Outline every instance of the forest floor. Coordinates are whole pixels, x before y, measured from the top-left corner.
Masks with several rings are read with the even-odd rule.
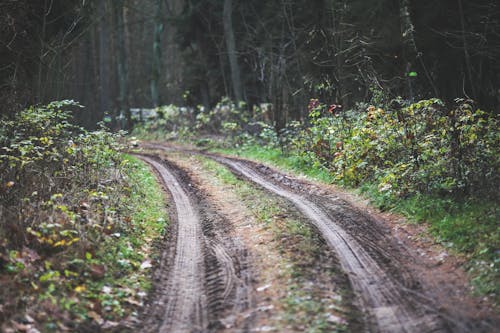
[[[448,252],[432,240],[424,226],[406,223],[399,215],[378,212],[361,199],[334,186],[307,181],[252,161],[208,153],[171,144],[149,142],[143,144],[138,156],[150,165],[172,200],[170,233],[165,241],[161,262],[156,271],[153,291],[143,317],[141,331],[150,332],[335,332],[494,332],[500,323],[498,312],[488,300],[473,296],[466,274],[461,268],[464,259]]]

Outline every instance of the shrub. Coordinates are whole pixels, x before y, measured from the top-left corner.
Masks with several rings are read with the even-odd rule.
[[[500,165],[500,158],[497,153],[500,147],[500,136],[498,132],[498,117],[474,108],[472,102],[458,99],[456,107],[448,111],[439,99],[421,100],[403,108],[384,110],[371,105],[364,110],[335,112],[335,106],[329,107],[313,99],[309,105],[309,118],[311,126],[303,132],[297,148],[331,170],[337,180],[348,185],[356,186],[365,181],[377,181],[381,191],[388,191],[400,196],[418,192],[423,193],[466,195],[478,195],[477,192],[495,195],[495,188],[498,184],[498,176],[496,172]]]
[[[70,123],[70,114],[67,109],[81,106],[72,101],[62,101],[29,108],[16,115],[14,119],[0,121],[0,233],[0,277],[6,284],[0,293],[0,302],[3,306],[0,316],[0,322],[8,323],[12,316],[21,316],[26,311],[39,322],[51,323],[45,331],[54,331],[54,322],[78,324],[90,318],[89,311],[96,314],[110,296],[101,292],[102,285],[92,282],[101,280],[108,274],[115,272],[126,277],[130,270],[116,268],[117,263],[114,256],[123,252],[119,247],[129,248],[125,235],[140,227],[131,220],[127,200],[132,191],[126,175],[129,165],[120,152],[123,146],[119,142],[122,134],[113,134],[103,129],[91,133]],[[110,320],[123,315],[123,306],[114,297],[113,306],[106,314]],[[139,260],[138,250],[134,250],[134,260]],[[105,247],[109,260],[101,253]]]

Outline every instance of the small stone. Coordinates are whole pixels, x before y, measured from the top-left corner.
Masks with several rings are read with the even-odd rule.
[[[271,284],[267,284],[265,285],[264,285],[260,287],[259,286],[256,290],[257,292],[261,292],[271,287]]]

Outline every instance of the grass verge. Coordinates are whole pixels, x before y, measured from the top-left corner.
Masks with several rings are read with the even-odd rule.
[[[164,193],[150,169],[143,162],[132,156],[125,154],[124,159],[128,165],[126,172],[126,177],[128,185],[125,189],[128,193],[123,193],[124,197],[120,206],[115,209],[127,211],[130,215],[126,218],[127,226],[118,233],[114,233],[111,238],[107,238],[96,252],[95,258],[89,261],[107,267],[105,275],[98,281],[89,281],[88,293],[84,294],[87,298],[99,300],[101,312],[94,319],[97,323],[102,322],[99,317],[103,320],[110,320],[128,317],[128,321],[131,325],[138,318],[138,312],[143,305],[143,301],[151,287],[150,269],[155,261],[159,260],[159,254],[156,246],[163,237],[168,224]]]
[[[0,331],[5,332],[30,331],[37,332],[74,331],[128,331],[133,329],[146,296],[151,287],[151,269],[158,255],[155,243],[162,239],[167,223],[167,215],[163,193],[154,176],[145,164],[133,157],[121,154],[116,159],[120,163],[104,173],[110,178],[102,179],[100,188],[94,189],[75,186],[75,190],[53,195],[50,201],[37,205],[37,214],[46,217],[50,223],[44,223],[28,233],[29,241],[21,249],[7,248],[10,244],[0,242],[0,284],[4,287],[0,295]],[[56,243],[51,238],[55,237],[66,237]],[[73,235],[69,243],[65,234]]]
[[[432,197],[424,195],[416,195],[405,198],[400,198],[379,192],[376,185],[364,184],[356,191],[369,199],[377,207],[383,210],[389,210],[404,215],[410,222],[427,223],[431,232],[437,241],[453,251],[465,255],[470,259],[466,267],[470,274],[472,284],[479,295],[484,295],[493,299],[496,304],[500,304],[500,244],[500,231],[498,223],[500,219],[500,213],[497,203],[491,202],[481,202],[477,200],[455,200],[447,198]],[[326,183],[334,183],[334,179],[325,167],[309,165],[301,157],[283,154],[279,149],[252,145],[236,149],[219,149],[215,151],[261,161],[297,174],[305,175],[312,179]]]

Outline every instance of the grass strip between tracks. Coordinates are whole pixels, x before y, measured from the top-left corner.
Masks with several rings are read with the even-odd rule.
[[[313,280],[320,274],[325,278],[336,281],[343,274],[337,265],[322,267],[322,272],[318,273],[317,263],[325,260],[322,253],[324,244],[308,223],[290,213],[290,208],[276,198],[253,185],[237,178],[225,167],[211,160],[198,156],[197,158],[202,164],[204,169],[208,171],[216,182],[231,188],[260,223],[272,233],[274,246],[285,259],[283,264],[284,272],[284,277],[287,281],[285,297],[279,301],[284,311],[280,324],[289,329],[311,332],[343,332],[347,330],[347,318],[351,314],[348,310],[351,296],[342,282],[335,286],[335,295],[326,297],[321,291],[322,285]]]
[[[467,266],[476,293],[490,297],[500,305],[500,259],[498,251],[500,244],[500,234],[498,230],[498,221],[500,217],[500,211],[493,202],[462,201],[428,196],[421,194],[406,198],[400,198],[392,197],[378,191],[376,185],[370,184],[363,184],[355,191],[367,198],[378,208],[395,212],[404,215],[410,222],[423,223],[428,223],[432,234],[436,240],[452,251],[467,256],[470,260]],[[298,156],[285,155],[279,149],[252,145],[229,149],[219,149],[215,151],[264,162],[292,173],[304,175],[311,179],[325,183],[335,183],[334,177],[323,167],[310,165]]]

